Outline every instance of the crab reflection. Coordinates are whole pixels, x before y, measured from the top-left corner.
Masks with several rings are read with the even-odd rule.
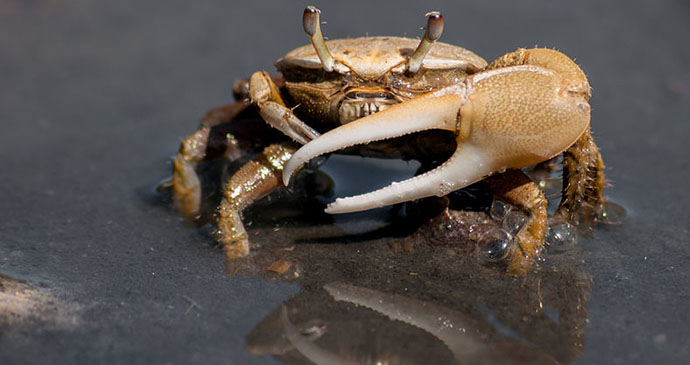
[[[584,327],[587,321],[586,305],[592,285],[591,277],[574,269],[585,253],[578,244],[560,245],[557,250],[547,251],[542,260],[527,275],[519,277],[507,275],[501,266],[511,241],[491,234],[498,231],[510,236],[519,230],[525,219],[518,211],[487,196],[480,186],[450,200],[424,200],[401,207],[396,214],[405,218],[384,219],[379,229],[356,234],[344,221],[336,222],[318,214],[317,206],[308,217],[283,199],[266,202],[249,211],[254,242],[262,242],[262,247],[244,259],[227,261],[228,274],[251,275],[299,283],[303,290],[272,311],[246,338],[246,347],[252,354],[273,356],[286,363],[392,363],[561,363],[576,360],[584,349]],[[358,227],[370,218],[359,216],[350,223]],[[382,217],[370,217],[374,222]]]
[[[508,277],[499,270],[489,269],[482,265],[473,266],[465,263],[454,272],[445,267],[434,270],[427,266],[394,280],[388,272],[390,261],[385,260],[381,265],[379,278],[355,280],[353,284],[340,281],[318,284],[319,280],[307,280],[302,291],[274,310],[246,338],[247,350],[258,355],[269,354],[287,363],[295,364],[308,363],[324,364],[369,363],[373,364],[456,363],[487,364],[529,363],[533,364],[569,362],[579,358],[584,348],[584,328],[587,321],[586,305],[593,281],[590,276],[567,268],[544,267],[522,278]],[[347,270],[336,263],[330,270]],[[369,268],[363,268],[370,275],[375,273]]]
[[[250,275],[299,283],[303,290],[270,313],[246,338],[247,350],[256,355],[271,355],[287,363],[529,363],[556,363],[573,361],[582,354],[584,343],[584,327],[587,320],[586,304],[592,283],[590,277],[573,269],[585,254],[577,244],[552,241],[542,260],[523,277],[509,276],[501,266],[513,243],[510,237],[520,230],[526,219],[519,211],[497,201],[481,185],[454,193],[449,198],[420,200],[369,216],[360,214],[350,220],[334,220],[323,212],[323,202],[312,197],[330,190],[329,179],[317,171],[304,169],[300,180],[305,183],[275,200],[273,194],[247,210],[245,220],[257,249],[244,259],[227,260],[227,272],[232,275]],[[553,230],[554,236],[574,233],[566,230]],[[362,226],[379,228],[363,232]],[[544,185],[548,193],[551,182],[547,180]]]

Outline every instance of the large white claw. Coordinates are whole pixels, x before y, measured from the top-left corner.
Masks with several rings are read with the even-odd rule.
[[[395,183],[374,192],[337,200],[326,208],[327,213],[342,213],[360,211],[436,195],[442,196],[478,181],[495,172],[524,167],[552,158],[573,144],[589,125],[588,94],[572,88],[572,77],[533,65],[521,65],[482,72],[471,76],[468,80],[407,101],[337,128],[313,140],[299,149],[287,163],[283,173],[283,179],[286,185],[296,168],[314,157],[358,144],[363,144],[430,129],[442,129],[456,132],[457,149],[449,160],[434,170],[407,180]],[[576,77],[576,86],[582,84]]]
[[[328,132],[306,144],[297,151],[287,163],[283,171],[283,181],[286,186],[296,169],[314,157],[355,145],[392,138],[425,130],[436,129],[456,130],[458,115],[458,111],[465,99],[463,95],[447,92],[445,93],[432,93],[391,107],[379,112],[346,124]],[[464,84],[452,87],[456,92],[464,90]]]
[[[466,100],[466,84],[458,84],[406,102],[342,126],[331,131],[310,142],[298,150],[287,163],[283,172],[283,180],[286,185],[297,168],[314,157],[355,145],[392,138],[429,129],[442,129],[457,132],[460,110]],[[336,200],[326,208],[327,213],[345,213],[366,210],[435,195],[442,196],[480,180],[492,172],[495,167],[490,164],[480,149],[469,142],[460,145],[451,158],[439,167],[426,173],[401,182],[395,182],[385,188],[365,194]]]

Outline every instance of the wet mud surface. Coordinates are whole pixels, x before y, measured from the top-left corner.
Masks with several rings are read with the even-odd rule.
[[[592,130],[607,166],[608,198],[628,211],[621,224],[599,226],[573,242],[551,246],[526,277],[512,277],[488,263],[475,241],[485,232],[506,223],[485,211],[454,210],[423,225],[403,224],[390,209],[332,217],[320,212],[329,197],[305,198],[294,191],[273,195],[247,212],[248,231],[257,248],[249,259],[227,262],[211,236],[213,228],[188,226],[154,187],[170,174],[170,162],[182,137],[194,131],[203,112],[230,101],[233,82],[260,69],[273,70],[272,62],[290,49],[308,43],[300,24],[302,6],[275,1],[245,3],[164,1],[97,2],[80,0],[0,1],[0,196],[0,364],[45,363],[250,363],[360,362],[417,363],[421,361],[485,363],[686,363],[690,353],[688,306],[690,302],[690,219],[687,189],[690,98],[690,3],[686,0],[583,2],[526,1],[399,3],[394,7],[380,3],[319,4],[328,37],[375,35],[417,36],[427,10],[441,10],[446,23],[442,41],[463,46],[490,60],[519,47],[555,47],[577,60],[592,84]],[[418,165],[392,161],[370,161],[355,157],[331,157],[321,168],[335,183],[334,197],[361,193],[413,174]]]

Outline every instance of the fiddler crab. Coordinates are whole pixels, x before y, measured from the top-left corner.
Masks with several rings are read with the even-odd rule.
[[[485,181],[496,198],[526,213],[527,221],[515,235],[514,242],[504,256],[507,270],[511,274],[524,274],[542,250],[547,226],[547,201],[541,189],[521,169],[553,159],[562,154],[563,174],[562,200],[554,216],[569,221],[580,218],[583,211],[595,216],[604,210],[604,167],[601,156],[590,134],[590,86],[583,71],[566,55],[551,49],[518,49],[499,58],[490,64],[472,52],[457,46],[437,42],[443,30],[443,16],[438,12],[428,12],[426,29],[422,41],[399,37],[368,37],[325,41],[320,30],[320,10],[310,5],[303,13],[303,26],[312,43],[293,50],[277,61],[276,66],[283,78],[272,78],[264,71],[255,72],[249,79],[235,84],[234,90],[237,102],[211,110],[203,119],[199,130],[185,139],[173,163],[172,192],[175,207],[188,218],[199,214],[201,203],[201,185],[195,168],[201,162],[220,157],[237,160],[251,148],[261,147],[260,152],[235,172],[225,186],[223,197],[217,212],[218,239],[229,259],[249,256],[251,245],[242,221],[242,212],[244,208],[290,181],[291,177],[303,164],[320,155],[338,151],[360,155],[421,161],[424,172],[414,177],[366,194],[337,199],[326,207],[326,213],[335,214],[362,211],[433,196],[441,197],[481,180]],[[231,127],[243,113],[257,114],[271,127],[264,133],[233,133]]]

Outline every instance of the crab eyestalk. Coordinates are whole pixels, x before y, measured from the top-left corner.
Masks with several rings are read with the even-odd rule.
[[[305,8],[303,15],[303,27],[310,39],[324,68],[328,72],[333,71],[334,63],[335,62],[330,52],[327,47],[320,28],[320,9],[310,5]]]
[[[433,11],[426,14],[428,18],[425,33],[422,40],[411,57],[407,60],[407,72],[416,73],[421,67],[423,60],[430,50],[433,43],[439,39],[443,31],[443,17],[441,13],[437,11]]]

